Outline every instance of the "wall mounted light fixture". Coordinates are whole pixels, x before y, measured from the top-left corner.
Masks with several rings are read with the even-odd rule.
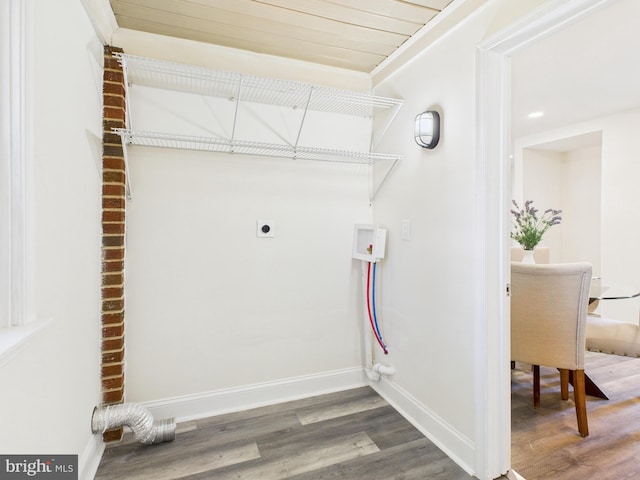
[[[438,144],[440,135],[440,117],[438,112],[434,111],[426,111],[416,116],[415,121],[414,137],[417,144],[425,148],[432,149]]]

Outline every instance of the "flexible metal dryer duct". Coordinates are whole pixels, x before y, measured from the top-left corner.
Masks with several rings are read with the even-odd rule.
[[[152,444],[164,442],[173,441],[175,437],[176,424],[174,418],[166,419],[155,422],[150,412],[139,404],[131,403],[111,405],[105,405],[94,408],[92,419],[92,433],[103,433],[107,430],[124,426],[130,427],[138,441],[144,444]]]

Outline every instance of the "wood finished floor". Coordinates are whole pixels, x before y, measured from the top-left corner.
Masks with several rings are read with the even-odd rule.
[[[584,439],[578,435],[572,389],[568,401],[561,401],[559,375],[556,369],[541,368],[541,409],[534,409],[532,403],[532,375],[528,366],[517,364],[512,374],[512,467],[527,480],[615,480],[640,478],[640,358],[632,358],[587,352],[585,371],[608,396],[609,400],[587,396],[587,411],[590,435]]]
[[[129,437],[124,443],[107,447],[95,480],[184,479],[313,480],[342,479],[394,480],[454,480],[471,478],[413,427],[369,387],[179,424],[175,442],[149,446],[141,445]],[[584,439],[578,435],[573,400],[561,401],[559,395],[559,375],[555,369],[541,368],[541,409],[533,409],[530,368],[519,364],[512,372],[512,467],[527,480],[619,480],[640,478],[640,359],[588,352],[585,371],[609,395],[609,400],[587,397],[590,436]]]
[[[196,480],[205,479],[225,480],[230,479],[265,480],[290,479],[305,480],[352,479],[383,480],[468,480],[469,476],[371,389],[365,386],[357,389],[179,424],[175,441],[151,446],[141,445],[130,438],[106,449],[95,480],[182,479]]]

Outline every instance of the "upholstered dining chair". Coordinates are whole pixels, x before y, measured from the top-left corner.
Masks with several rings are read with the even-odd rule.
[[[640,324],[631,323],[609,318],[604,318],[597,316],[588,315],[586,327],[586,348],[591,351],[616,355],[634,357],[640,357]]]
[[[559,368],[561,377],[561,398],[567,401],[569,377],[571,372],[573,378],[575,406],[579,433],[584,437],[589,435],[586,407],[584,367],[586,319],[592,270],[591,264],[583,262],[577,263],[535,265],[511,262],[511,360],[532,364],[534,407],[540,407],[540,383],[539,366]]]

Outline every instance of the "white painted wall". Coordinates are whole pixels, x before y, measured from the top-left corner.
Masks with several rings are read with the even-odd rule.
[[[585,261],[592,263],[595,277],[600,275],[600,265],[601,247],[600,242],[601,194],[601,147],[597,146],[561,152],[531,148],[523,150],[523,198],[518,200],[522,206],[524,200],[533,200],[540,213],[549,208],[561,210],[562,223],[549,229],[545,234],[540,244],[550,248],[550,259],[551,263]]]
[[[565,158],[563,174],[566,180],[565,187],[560,184],[559,189],[563,194],[562,204],[564,228],[559,229],[562,244],[571,247],[562,249],[562,259],[566,262],[575,262],[584,259],[592,263],[594,275],[599,276],[601,269],[601,184],[602,146],[596,146],[570,151],[564,154]]]
[[[405,158],[381,191],[374,205],[374,221],[389,229],[388,256],[380,266],[384,276],[383,299],[383,324],[390,351],[387,362],[397,367],[397,374],[379,388],[410,412],[421,428],[466,469],[480,476],[484,475],[482,460],[475,456],[484,441],[476,427],[485,413],[475,387],[484,381],[475,376],[486,374],[474,365],[480,346],[474,334],[483,314],[484,277],[476,269],[475,255],[484,255],[481,231],[474,214],[482,193],[477,182],[476,143],[476,44],[536,6],[535,2],[519,3],[494,1],[470,17],[457,28],[415,57],[412,61],[377,85],[376,92],[382,95],[399,95],[406,103],[381,145],[381,149],[399,150]],[[440,111],[442,122],[440,145],[433,150],[422,149],[413,141],[413,120],[417,114],[428,109]],[[409,241],[400,240],[402,218],[411,220],[411,237]]]
[[[33,69],[27,70],[33,84],[33,111],[29,113],[33,126],[33,153],[35,161],[35,191],[36,311],[39,319],[51,319],[50,323],[27,341],[20,350],[0,362],[1,407],[0,412],[0,451],[4,454],[78,454],[81,479],[90,470],[100,448],[90,429],[92,408],[100,402],[100,308],[101,116],[102,50],[81,3],[75,0],[35,3],[32,36],[27,39],[33,50]],[[59,18],[73,28],[60,28]]]
[[[546,152],[535,150],[525,150],[523,156],[523,177],[527,179],[524,185],[522,198],[515,198],[520,207],[524,209],[524,202],[528,200],[534,200],[533,206],[539,210],[540,214],[549,208],[563,210],[562,195],[562,186],[566,184],[566,178],[563,174],[563,154],[555,152]],[[549,248],[551,262],[559,261],[562,256],[561,232],[566,228],[566,215],[564,215],[565,221],[561,227],[552,227],[544,236],[540,244]],[[513,246],[518,246],[517,242],[513,241]]]
[[[257,386],[361,368],[359,265],[351,257],[354,224],[371,222],[369,166],[151,148],[131,147],[128,152],[134,199],[128,204],[126,276],[126,395],[127,401],[159,403],[183,402],[195,395],[217,397],[224,391],[253,388]],[[196,135],[230,137],[235,104],[225,100],[135,86],[130,91],[132,121],[137,129]],[[300,141],[301,145],[368,152],[372,121],[344,115],[308,112]],[[295,144],[302,110],[241,103],[235,139]],[[275,238],[256,237],[256,220],[265,219],[274,221]],[[207,413],[217,413],[229,407],[213,400]],[[173,415],[185,415],[178,407],[166,410]],[[289,394],[282,392],[270,401],[285,400]],[[266,400],[256,397],[245,400],[251,405]],[[246,408],[247,403],[238,403],[235,408]]]
[[[640,192],[637,185],[637,180],[640,176],[640,166],[637,161],[637,133],[640,126],[640,108],[606,118],[603,122],[602,207],[601,233],[602,237],[602,274],[603,282],[616,283],[623,285],[630,285],[640,288],[640,253],[637,247],[640,243],[640,225],[637,220],[637,213],[640,208]],[[637,323],[640,309],[640,298],[621,300],[601,302],[601,315]]]
[[[145,402],[161,415],[198,416],[316,392],[320,389],[344,388],[342,372],[356,372],[361,368],[360,315],[360,269],[350,257],[354,224],[371,222],[369,167],[171,150],[131,148],[130,165],[135,198],[128,206],[127,272],[126,399]],[[120,29],[113,34],[113,44],[122,47],[126,53],[244,73],[362,91],[371,88],[368,75]],[[234,103],[134,86],[131,97],[135,128],[230,138]],[[371,133],[370,120],[312,112],[306,117],[300,145],[367,152]],[[242,103],[235,139],[294,144],[302,112]],[[256,239],[256,220],[269,218],[277,225],[274,239]],[[220,400],[231,392],[238,395],[231,401]],[[205,399],[194,408],[192,398]],[[361,383],[362,376],[344,375]]]

